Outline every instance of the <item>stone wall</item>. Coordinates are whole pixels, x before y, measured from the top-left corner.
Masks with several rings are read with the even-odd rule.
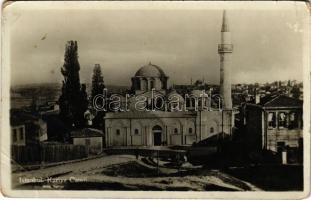
[[[111,113],[105,120],[106,124],[106,128],[105,132],[106,136],[106,146],[149,146],[160,145],[155,140],[160,140],[162,145],[168,146],[177,145],[190,145],[201,140],[203,140],[213,135],[222,131],[228,134],[231,134],[232,120],[231,116],[232,116],[231,112],[207,111],[203,111],[201,112],[197,112],[193,115],[182,113],[175,113],[171,115],[169,112],[159,112],[153,113],[140,118],[138,113],[126,118],[120,118],[121,114],[117,113]],[[155,134],[159,132],[157,136]]]

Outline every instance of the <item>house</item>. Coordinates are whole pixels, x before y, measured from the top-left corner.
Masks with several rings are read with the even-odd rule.
[[[11,127],[11,131],[12,145],[17,145],[22,146],[39,144],[39,143],[47,140],[48,139],[47,134],[47,126],[46,122],[39,117],[33,114],[24,111],[16,110],[12,110],[11,113],[10,119]]]
[[[303,104],[301,100],[282,95],[270,95],[262,98],[260,103],[256,104],[245,104],[242,109],[243,121],[245,128],[246,135],[245,136],[245,140],[248,147],[253,150],[265,149],[276,153],[280,153],[284,151],[299,151],[303,149],[302,143],[303,139],[303,112],[302,108]]]
[[[26,145],[25,132],[25,124],[21,123],[15,123],[11,125],[11,139],[12,137],[11,142],[12,140],[11,144],[13,145],[24,146]]]
[[[102,152],[103,146],[103,133],[101,130],[90,128],[85,128],[81,130],[76,130],[71,132],[71,136],[73,144],[75,145],[79,145],[88,146],[89,148],[89,152],[93,154],[98,154]]]

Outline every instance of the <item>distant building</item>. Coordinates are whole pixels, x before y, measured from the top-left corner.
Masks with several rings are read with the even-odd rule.
[[[103,132],[99,130],[91,128],[84,128],[84,129],[71,132],[71,136],[73,144],[75,145],[79,145],[88,146],[89,150],[90,153],[94,154],[98,154],[102,152],[103,146]]]
[[[302,148],[303,128],[302,105],[302,101],[300,100],[282,95],[274,95],[263,98],[259,104],[245,104],[242,109],[242,113],[246,132],[246,142],[249,148],[256,150],[264,149],[273,151],[274,152],[279,152],[283,151],[287,148]]]

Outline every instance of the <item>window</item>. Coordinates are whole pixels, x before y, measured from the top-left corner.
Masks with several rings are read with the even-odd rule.
[[[150,85],[151,89],[153,89],[155,85],[154,86],[154,81],[152,81],[154,80],[150,81]]]
[[[210,133],[214,133],[214,128],[212,126],[210,129]]]
[[[186,96],[186,107],[193,108],[194,108],[196,103],[194,102],[196,102],[196,98],[193,96]]]
[[[210,101],[209,97],[205,97],[205,105],[206,107],[210,107]]]
[[[189,98],[186,98],[186,107],[190,107],[191,105],[190,106],[191,102]]]
[[[158,110],[163,110],[164,106],[164,100],[163,102],[162,98],[157,98],[156,96],[155,103],[155,109]]]
[[[171,111],[178,111],[179,107],[177,106],[179,105],[178,102],[173,102],[169,104],[171,105]]]
[[[195,109],[196,105],[196,98],[191,98],[191,107],[194,107]]]
[[[279,128],[286,128],[287,126],[287,113],[283,112],[280,112],[278,118],[278,124]]]
[[[13,129],[13,142],[17,142],[17,130],[15,129]]]
[[[139,130],[137,129],[134,130],[135,135],[138,135],[139,134]]]
[[[189,128],[189,134],[192,134],[193,133],[193,129],[191,128]]]
[[[88,138],[86,139],[85,140],[85,145],[89,146],[90,144],[90,139]]]
[[[298,128],[298,114],[295,112],[291,112],[289,115],[289,123],[288,128],[290,129],[294,129]]]
[[[274,112],[269,112],[268,115],[268,127],[271,128],[275,128],[276,126],[276,113]]]
[[[24,138],[23,128],[19,128],[20,136],[20,140],[23,140]]]
[[[202,103],[203,99],[201,98],[199,98],[198,101],[198,109],[201,109],[202,107]]]
[[[178,134],[178,129],[176,127],[174,130],[175,135],[176,134]]]
[[[141,84],[141,90],[146,90],[144,91],[148,90],[148,81],[146,79],[142,79],[140,80]]]
[[[120,129],[117,129],[116,131],[116,135],[120,135]]]

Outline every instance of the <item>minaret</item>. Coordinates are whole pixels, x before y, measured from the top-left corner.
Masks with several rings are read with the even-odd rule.
[[[220,94],[223,100],[223,109],[232,109],[231,87],[231,55],[233,51],[233,46],[231,42],[231,34],[229,30],[228,20],[227,19],[226,12],[224,9],[223,14],[221,33],[221,42],[218,46],[218,52],[220,56]]]

